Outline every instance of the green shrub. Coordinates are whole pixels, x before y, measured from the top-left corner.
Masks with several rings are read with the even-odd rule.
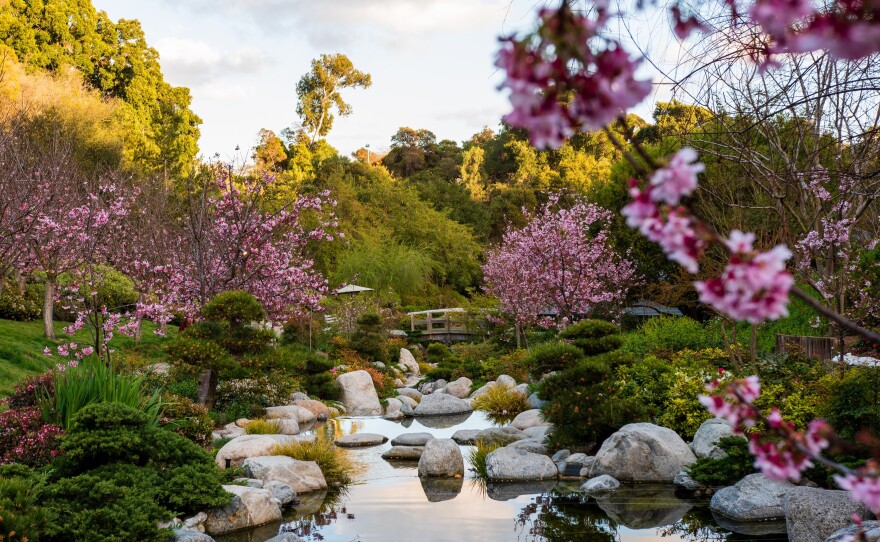
[[[560,332],[559,337],[569,342],[578,348],[586,355],[593,355],[616,350],[622,345],[623,340],[618,334],[620,330],[617,325],[606,321],[589,319],[580,321],[567,327]]]
[[[0,291],[0,318],[18,321],[31,321],[40,317],[42,310],[40,298],[40,292],[36,291],[35,285],[28,285],[23,293],[19,290],[17,285],[8,282],[4,284],[0,284],[2,291]]]
[[[452,357],[452,352],[445,344],[438,342],[432,342],[427,346],[426,353],[427,361],[434,363],[438,363],[451,357]]]
[[[536,378],[551,372],[563,370],[573,366],[583,357],[583,353],[580,348],[568,343],[560,341],[552,341],[537,345],[529,350],[529,362],[531,369],[531,375]]]
[[[168,429],[204,448],[210,447],[214,425],[213,421],[210,417],[206,408],[185,397],[181,397],[166,393],[161,397],[164,403],[163,412],[163,420],[168,420],[167,425]]]
[[[276,420],[256,419],[251,421],[244,427],[246,434],[278,434],[280,429],[280,422]]]
[[[505,374],[510,376],[519,382],[524,382],[528,380],[531,367],[528,350],[519,349],[499,356],[487,359],[482,365],[482,376],[484,381],[490,381],[497,380],[498,376]]]
[[[73,426],[76,415],[86,407],[99,403],[119,403],[142,411],[147,417],[151,425],[156,425],[159,421],[163,406],[158,391],[148,395],[143,384],[143,377],[125,374],[108,367],[100,360],[87,358],[74,367],[69,366],[63,371],[55,371],[53,381],[54,390],[51,395],[46,391],[40,401],[40,407],[46,420],[68,430]]]
[[[573,367],[545,378],[540,384],[539,397],[549,402],[542,408],[543,416],[555,426],[550,438],[551,446],[557,449],[567,447],[588,448],[599,444],[623,425],[642,418],[643,412],[641,405],[632,399],[615,396],[618,389],[610,366],[605,359],[586,358]]]
[[[216,295],[203,306],[201,312],[204,318],[209,321],[221,321],[228,322],[230,326],[235,327],[247,326],[253,322],[262,321],[265,316],[265,311],[258,301],[249,293],[242,291],[226,291]]]
[[[37,540],[41,532],[45,530],[48,520],[47,514],[42,505],[46,477],[24,466],[14,464],[0,467],[0,540],[12,542],[24,542],[30,540]]]
[[[292,386],[287,380],[280,378],[261,377],[261,378],[238,379],[221,381],[217,389],[216,400],[211,412],[224,413],[223,421],[214,418],[220,424],[231,422],[239,418],[255,418],[260,417],[264,414],[267,407],[280,404],[285,404],[293,390]]]
[[[380,315],[373,313],[367,313],[360,316],[356,321],[356,325],[355,330],[351,338],[350,345],[359,355],[371,361],[388,362],[389,356],[387,338],[383,323]]]
[[[168,361],[186,372],[197,373],[209,369],[219,372],[228,369],[234,365],[234,361],[228,352],[219,344],[211,340],[196,338],[185,332],[168,343],[167,347]]]
[[[194,443],[172,432],[150,425],[148,415],[121,404],[105,403],[88,406],[77,414],[74,426],[62,444],[63,455],[56,461],[44,503],[53,519],[41,540],[52,542],[85,541],[113,542],[121,540],[164,541],[170,532],[158,528],[157,523],[178,515],[188,515],[206,508],[227,505],[231,498],[221,486],[222,478],[210,455]]]
[[[847,439],[853,439],[862,430],[872,431],[876,434],[880,434],[880,402],[878,402],[878,393],[880,393],[880,368],[858,367],[847,369],[842,378],[831,382],[829,386],[830,396],[823,413],[825,418],[837,431],[840,436]]]
[[[506,418],[511,419],[520,413],[530,409],[531,407],[527,401],[527,397],[519,390],[501,385],[493,385],[473,400],[472,407],[476,410],[481,410],[500,420]]]
[[[659,317],[649,319],[636,334],[628,335],[624,350],[639,356],[651,353],[664,352],[674,352],[686,349],[695,350],[716,346],[700,323],[688,317]]]
[[[290,443],[277,446],[273,451],[273,455],[285,455],[301,461],[313,461],[317,463],[329,485],[334,486],[349,486],[353,481],[356,468],[348,452],[337,447],[324,435],[320,435],[313,441],[294,441]]]
[[[753,467],[754,457],[748,450],[748,441],[740,436],[727,436],[719,440],[718,446],[728,454],[722,458],[715,459],[709,458],[701,458],[688,468],[688,474],[696,481],[707,486],[727,486],[733,484],[749,474],[757,472]]]
[[[336,400],[340,398],[342,390],[335,385],[335,376],[330,372],[334,367],[333,361],[325,357],[322,357],[314,353],[310,353],[306,359],[305,366],[303,372],[303,385],[307,394],[311,397],[318,397],[327,400]]]

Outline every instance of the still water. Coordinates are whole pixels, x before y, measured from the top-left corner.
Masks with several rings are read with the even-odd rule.
[[[695,499],[677,494],[673,486],[643,485],[624,487],[600,501],[578,493],[579,482],[493,483],[485,484],[469,479],[420,479],[417,474],[417,462],[388,462],[379,456],[391,446],[386,445],[346,451],[361,467],[356,483],[343,492],[322,492],[300,495],[301,504],[288,510],[282,522],[263,526],[253,530],[216,538],[217,542],[263,542],[281,531],[295,532],[305,541],[348,542],[517,542],[610,541],[629,542],[674,541],[786,541],[784,522],[773,522],[747,526],[734,526],[712,516],[706,499]],[[403,433],[428,432],[438,438],[449,438],[458,429],[482,429],[493,425],[480,411],[468,415],[412,419],[396,422],[375,418],[337,418],[320,430],[330,432],[333,438],[357,432],[379,433],[391,439]],[[462,446],[466,470],[470,468],[467,459],[469,446]]]

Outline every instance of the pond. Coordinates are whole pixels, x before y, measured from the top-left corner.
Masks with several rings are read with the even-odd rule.
[[[391,446],[387,443],[381,446],[346,451],[362,466],[356,483],[343,492],[323,492],[301,495],[300,504],[287,510],[282,522],[263,526],[253,530],[215,538],[219,542],[262,542],[282,531],[295,532],[305,541],[351,542],[446,542],[450,540],[492,542],[618,541],[622,542],[679,541],[787,541],[784,522],[767,522],[746,527],[729,525],[708,510],[708,500],[681,496],[672,485],[645,485],[625,486],[608,497],[597,500],[578,492],[580,482],[484,483],[469,479],[420,479],[417,474],[417,462],[388,462],[379,456]],[[395,422],[378,418],[336,418],[320,429],[332,432],[333,438],[357,432],[379,433],[391,439],[403,433],[428,432],[438,438],[449,438],[458,429],[483,429],[494,425],[480,411],[468,415],[411,419]],[[469,446],[462,446],[466,470],[470,469],[467,459]]]

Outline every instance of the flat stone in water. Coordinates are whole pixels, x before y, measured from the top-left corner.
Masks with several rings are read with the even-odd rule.
[[[401,460],[414,460],[416,461],[420,459],[424,449],[424,446],[394,446],[382,454],[382,458],[388,460],[388,459]]]
[[[416,433],[408,433],[402,434],[391,440],[391,446],[423,446],[430,440],[434,438],[432,434],[424,432],[420,432]]]
[[[337,446],[344,447],[363,447],[380,445],[385,443],[388,439],[388,438],[382,435],[371,433],[355,433],[338,438],[334,442]]]

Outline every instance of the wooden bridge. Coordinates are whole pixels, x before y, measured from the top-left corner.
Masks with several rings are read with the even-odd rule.
[[[447,343],[468,341],[471,336],[465,324],[466,311],[462,308],[442,308],[408,313],[411,319],[411,333],[421,329],[422,340],[435,341]]]

